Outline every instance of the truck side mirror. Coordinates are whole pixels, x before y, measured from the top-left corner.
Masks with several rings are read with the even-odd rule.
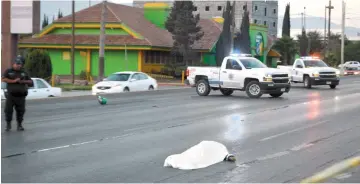
[[[303,68],[303,66],[301,65],[296,65],[297,68]]]
[[[233,69],[238,70],[242,70],[241,66],[237,65],[235,65],[234,64]]]

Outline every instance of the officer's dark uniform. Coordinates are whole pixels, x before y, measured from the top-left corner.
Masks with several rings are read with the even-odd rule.
[[[5,107],[5,119],[7,123],[6,131],[9,131],[11,128],[11,123],[13,115],[13,109],[15,106],[16,115],[18,126],[18,130],[23,131],[24,129],[22,125],[23,119],[23,117],[25,113],[25,105],[26,97],[28,94],[28,84],[18,83],[7,83],[7,93]],[[20,70],[17,70],[13,68],[8,68],[4,73],[2,77],[2,79],[6,78],[12,80],[16,80],[14,79],[20,78],[20,80],[31,80],[30,76],[21,68]],[[23,65],[25,60],[23,58],[18,56],[15,60],[14,64],[19,64]]]

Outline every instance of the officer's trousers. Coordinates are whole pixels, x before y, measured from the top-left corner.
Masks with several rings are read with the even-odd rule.
[[[5,112],[5,118],[6,122],[11,122],[12,120],[13,114],[13,110],[15,107],[16,114],[16,118],[18,123],[22,123],[25,112],[25,102],[26,97],[24,96],[16,97],[18,96],[13,96],[9,94],[10,95],[7,95],[4,112]]]

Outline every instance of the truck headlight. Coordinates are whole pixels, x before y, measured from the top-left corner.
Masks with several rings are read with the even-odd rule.
[[[315,72],[311,75],[314,77],[319,77],[319,72]]]
[[[272,82],[272,75],[270,74],[266,74],[264,78],[263,77],[264,82]]]
[[[340,77],[340,71],[336,71],[336,76],[339,77]]]

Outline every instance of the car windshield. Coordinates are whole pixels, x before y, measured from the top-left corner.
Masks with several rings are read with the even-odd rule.
[[[327,65],[324,61],[320,60],[304,60],[304,64],[306,68],[311,67],[328,67]]]
[[[267,66],[257,59],[255,58],[247,58],[245,59],[240,59],[240,61],[246,69],[259,68],[267,68]]]
[[[1,82],[1,89],[6,89],[7,87],[7,83],[3,82]]]
[[[130,74],[111,74],[110,76],[106,78],[106,81],[128,81],[128,80],[130,76]]]

